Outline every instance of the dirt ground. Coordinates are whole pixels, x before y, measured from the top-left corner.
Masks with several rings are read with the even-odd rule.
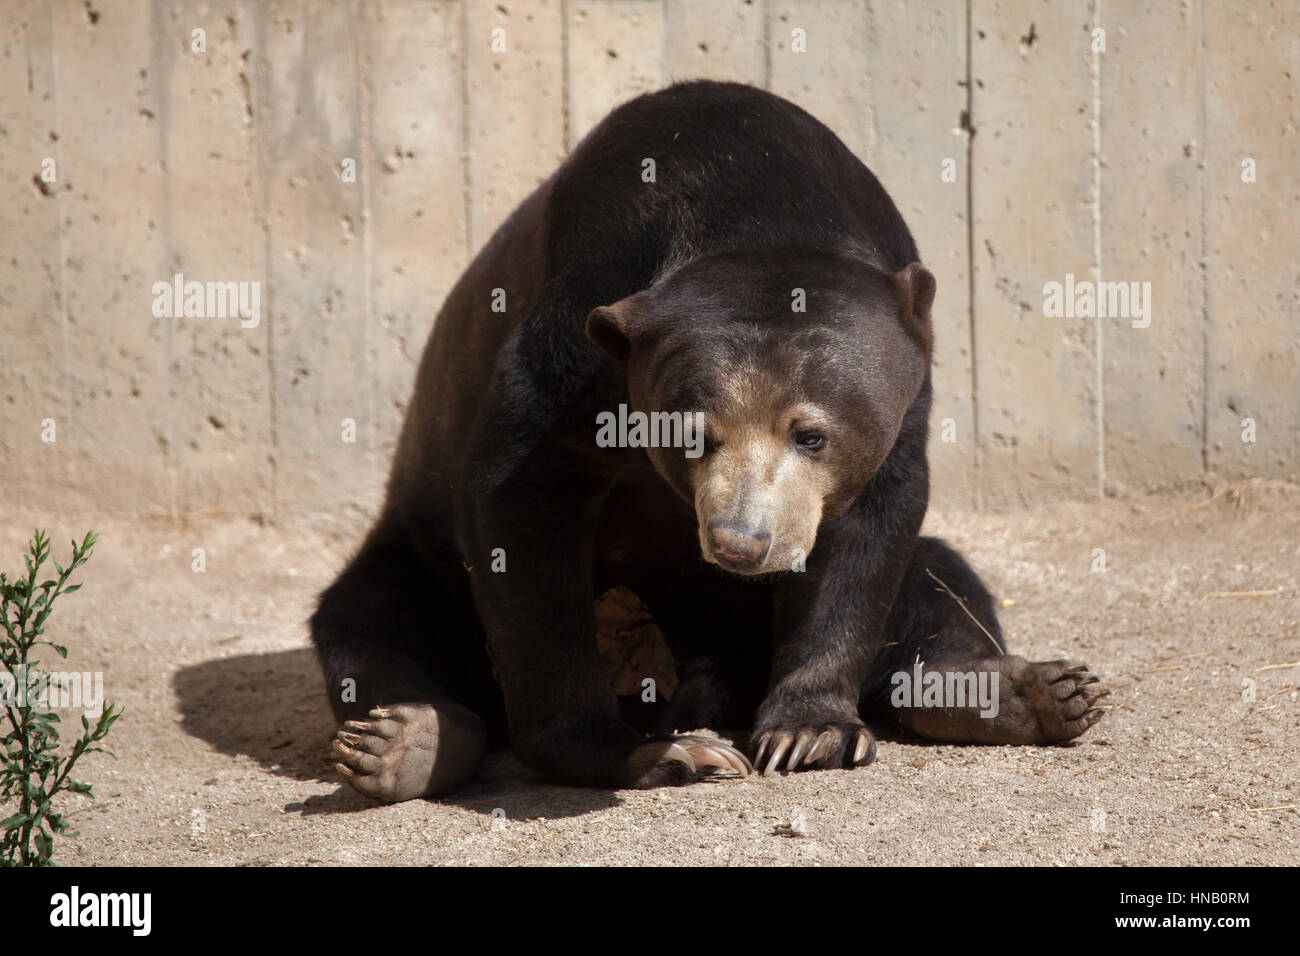
[[[940,864],[1232,864],[1300,864],[1300,485],[1258,482],[1005,514],[931,514],[926,529],[959,545],[1003,601],[1002,620],[1012,651],[1036,659],[1084,659],[1113,690],[1113,710],[1075,746],[1042,748],[936,746],[884,736],[875,765],[860,770],[714,780],[679,789],[615,792],[544,786],[507,754],[490,757],[475,783],[450,799],[383,806],[361,798],[335,780],[325,753],[332,725],[304,626],[312,601],[361,536],[217,517],[176,523],[10,514],[0,529],[0,567],[17,571],[26,539],[38,524],[50,531],[62,561],[71,536],[95,527],[102,539],[81,577],[87,586],[57,604],[48,635],[70,646],[66,670],[104,671],[106,696],[126,708],[109,741],[119,758],[87,757],[78,776],[94,784],[99,799],[66,796],[82,836],[57,844],[56,861],[71,864]],[[191,570],[193,548],[205,548],[206,572]]]

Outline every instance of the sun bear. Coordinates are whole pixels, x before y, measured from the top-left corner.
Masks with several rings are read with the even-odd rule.
[[[687,784],[706,773],[848,768],[872,762],[877,744],[864,719],[888,721],[928,740],[1032,745],[1075,738],[1101,717],[1102,686],[1082,664],[1034,663],[1007,654],[989,593],[964,559],[939,540],[918,536],[928,499],[927,442],[935,283],[885,188],[831,131],[793,103],[747,85],[692,81],[639,97],[613,110],[496,232],[450,293],[433,326],[400,437],[382,512],[358,553],[323,595],[309,625],[340,728],[332,745],[341,777],[362,794],[390,801],[447,793],[469,780],[487,747],[509,743],[523,762],[558,784],[618,788]],[[671,692],[616,697],[596,644],[594,597],[619,586],[643,601],[669,645],[676,670]],[[706,727],[749,730],[739,746],[675,731]],[[973,699],[951,700],[955,674]]]

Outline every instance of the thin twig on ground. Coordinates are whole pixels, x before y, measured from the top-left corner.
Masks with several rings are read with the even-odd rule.
[[[926,572],[961,608],[965,613],[980,629],[994,646],[1000,656],[1005,653],[994,637],[967,607],[964,600],[953,592],[949,586],[935,575],[930,569],[926,567]]]

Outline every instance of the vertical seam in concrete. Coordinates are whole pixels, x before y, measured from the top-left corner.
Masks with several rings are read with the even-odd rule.
[[[250,94],[257,105],[254,115],[257,163],[256,167],[261,193],[258,213],[263,234],[263,258],[267,364],[269,433],[271,442],[270,467],[270,503],[273,521],[280,515],[279,480],[280,445],[278,425],[277,372],[275,356],[272,210],[268,169],[271,159],[268,125],[266,121],[270,107],[267,50],[266,7],[256,4],[254,15],[254,39],[257,51],[251,82],[255,85]]]
[[[669,74],[669,52],[672,46],[672,19],[670,15],[669,4],[672,0],[659,0],[661,11],[661,42],[660,87],[666,86],[686,77],[676,77]]]
[[[672,83],[673,79],[669,74],[669,37],[670,21],[667,0],[658,0],[661,27],[660,34],[660,70],[659,83],[661,87]]]
[[[1094,49],[1090,61],[1092,88],[1092,136],[1093,194],[1092,198],[1093,226],[1093,254],[1096,281],[1100,283],[1103,279],[1102,138],[1102,54]],[[1105,497],[1106,475],[1105,437],[1106,433],[1104,376],[1104,318],[1099,315],[1095,319],[1095,366],[1097,453],[1097,490],[1099,499]],[[1102,0],[1094,0],[1092,14],[1094,28],[1100,23]]]
[[[561,38],[561,79],[562,143],[566,157],[572,148],[571,138],[570,73],[571,69],[569,40],[570,18],[569,0],[561,0],[560,20]]]
[[[967,224],[968,318],[971,379],[972,467],[973,473],[974,503],[976,510],[983,510],[982,460],[979,411],[978,368],[978,354],[976,348],[976,304],[974,206],[974,177],[973,144],[976,127],[974,119],[973,37],[973,0],[967,0],[965,40],[966,80],[965,100],[966,116],[966,212]]]
[[[160,25],[166,17],[160,0],[155,0],[150,7],[150,33],[154,87],[159,90],[157,98],[157,143],[163,182],[163,212],[161,221],[166,269],[169,275],[179,265],[175,238],[172,172],[168,153],[171,107],[167,86],[161,82],[164,75],[170,79],[176,56],[169,45],[173,41],[168,30]],[[176,316],[166,318],[165,326],[165,370],[166,398],[164,416],[164,465],[168,482],[169,512],[173,519],[178,518],[174,417],[177,398],[173,373]],[[157,55],[161,44],[162,51],[172,51],[159,59]],[[183,309],[174,308],[173,312],[183,315]]]
[[[763,46],[762,61],[764,89],[771,91],[772,85],[772,57],[770,12],[770,0],[762,0],[760,13],[762,18],[761,31],[761,41]]]
[[[1202,337],[1202,402],[1201,415],[1202,437],[1202,469],[1205,474],[1210,473],[1208,423],[1210,395],[1210,330],[1212,315],[1209,281],[1209,236],[1207,210],[1210,170],[1205,158],[1208,147],[1207,60],[1208,53],[1205,26],[1205,0],[1201,0],[1198,6],[1198,47],[1197,70],[1198,96],[1198,125],[1200,189],[1199,205]]]
[[[875,145],[881,138],[878,122],[878,114],[872,97],[874,89],[872,80],[873,74],[880,61],[876,45],[875,12],[874,0],[865,0],[864,18],[866,34],[863,45],[865,57],[865,72],[869,109],[868,155],[866,165],[874,171],[875,163]]]
[[[460,25],[462,38],[461,53],[461,131],[463,210],[467,252],[467,258],[471,260],[476,252],[473,224],[473,175],[471,151],[471,104],[469,76],[470,36],[468,0],[461,0],[461,10]]]
[[[58,298],[62,380],[60,389],[64,402],[65,427],[70,426],[72,421],[72,388],[69,364],[70,359],[68,311],[65,268],[66,252],[66,239],[61,191],[56,185],[54,207],[56,219],[57,257],[57,292]],[[58,63],[55,8],[52,4],[46,9],[49,18],[50,66],[50,80],[54,127],[59,134],[55,144],[56,178],[65,174],[62,149],[63,136],[58,89]],[[63,459],[63,475],[67,476],[67,461]]]
[[[879,139],[880,139],[874,97],[874,82],[871,68],[872,64],[871,52],[876,33],[874,7],[872,0],[864,0],[863,5],[861,48],[867,60],[864,72],[865,102],[868,113],[866,125],[867,136],[866,149],[866,165],[870,168],[874,168],[876,162]]]
[[[362,176],[360,197],[361,205],[361,244],[363,275],[364,338],[363,373],[365,379],[367,403],[366,452],[368,471],[375,468],[375,435],[377,428],[375,413],[375,369],[372,361],[376,338],[373,299],[372,177],[370,173],[374,156],[372,123],[373,99],[370,70],[370,52],[372,45],[369,14],[358,5],[352,8],[357,22],[356,77],[358,102],[358,121],[360,140]]]

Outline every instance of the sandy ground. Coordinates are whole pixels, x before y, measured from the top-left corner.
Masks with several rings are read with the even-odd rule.
[[[334,780],[325,753],[332,726],[304,626],[312,600],[360,537],[215,517],[181,524],[10,514],[0,529],[0,566],[16,571],[31,527],[46,526],[65,559],[68,538],[93,526],[103,538],[81,578],[87,586],[57,605],[49,635],[71,647],[67,670],[105,671],[106,696],[126,708],[109,741],[119,758],[87,757],[78,776],[95,784],[98,800],[67,796],[82,836],[59,844],[56,861],[71,864],[1150,864],[1300,864],[1300,699],[1300,485],[1253,482],[1218,490],[1194,489],[1136,500],[1061,505],[1004,515],[931,514],[927,529],[957,543],[1004,601],[1003,624],[1013,651],[1035,659],[1082,658],[1113,688],[1113,711],[1077,745],[1057,748],[951,747],[883,738],[877,762],[869,768],[771,778],[718,779],[681,789],[613,792],[544,786],[507,754],[490,757],[476,782],[452,799],[385,806],[365,800]],[[193,548],[205,548],[207,572],[191,571]],[[1095,548],[1105,551],[1105,572],[1095,571]]]

